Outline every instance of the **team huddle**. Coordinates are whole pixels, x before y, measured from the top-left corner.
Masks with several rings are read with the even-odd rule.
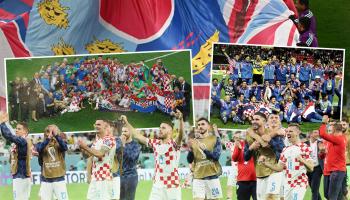
[[[142,61],[138,63],[129,63],[125,64],[116,59],[99,57],[87,57],[80,60],[76,59],[72,64],[66,58],[61,62],[57,62],[41,67],[40,71],[34,73],[33,79],[28,81],[27,77],[16,77],[15,81],[10,81],[9,100],[11,111],[11,121],[29,121],[29,112],[33,121],[38,121],[39,118],[50,117],[59,114],[63,114],[69,112],[77,112],[89,105],[95,110],[106,111],[127,111],[154,112],[157,108],[157,96],[166,97],[168,103],[164,106],[168,109],[166,113],[171,114],[177,109],[181,110],[187,118],[190,112],[191,87],[183,77],[178,77],[174,74],[169,74],[168,69],[160,59],[150,68]]]
[[[219,57],[223,54],[228,65],[222,65],[215,69],[219,69],[223,72],[222,79],[216,77],[212,79],[211,96],[212,115],[216,107],[220,113],[220,117],[224,124],[230,121],[234,123],[243,124],[247,122],[251,123],[253,114],[258,111],[268,114],[272,112],[276,112],[280,115],[280,120],[290,123],[315,122],[321,122],[324,114],[338,119],[340,115],[343,71],[343,51],[318,50],[304,49],[268,48],[249,46],[230,46],[232,58],[225,52],[225,45],[218,45],[216,52],[224,52],[216,55]],[[336,103],[334,97],[339,97]]]

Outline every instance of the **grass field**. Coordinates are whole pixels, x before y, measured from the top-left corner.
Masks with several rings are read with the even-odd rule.
[[[47,124],[54,123],[58,125],[63,131],[85,131],[93,129],[92,125],[97,118],[115,119],[122,114],[127,115],[128,119],[135,127],[140,128],[158,127],[161,121],[165,119],[170,119],[169,115],[164,114],[160,111],[157,111],[152,114],[148,114],[133,112],[115,113],[117,112],[105,112],[95,111],[86,105],[87,108],[75,113],[66,113],[63,115],[50,118],[43,118],[36,122],[30,121],[29,124],[30,131],[36,133],[43,132],[44,128]],[[187,82],[191,82],[190,53],[189,51],[184,51],[166,56],[172,52],[166,52],[144,53],[130,54],[108,55],[112,58],[116,58],[123,63],[138,62],[142,60],[147,60],[165,55],[162,59],[170,74],[174,74],[178,77],[183,76]],[[57,61],[61,62],[63,58],[51,57],[53,58],[38,58],[28,59],[8,60],[6,65],[7,71],[7,82],[15,79],[15,77],[27,77],[30,81],[35,72],[39,72],[42,65],[52,64]],[[145,63],[150,67],[157,61],[153,60]],[[68,57],[68,59],[71,63],[76,58],[82,58],[82,56],[76,57]],[[191,114],[189,121],[192,125],[193,116]],[[149,77],[149,84],[151,81]]]
[[[66,188],[68,189],[69,199],[72,200],[77,200],[86,199],[86,196],[88,188],[88,184],[71,184]],[[152,185],[152,181],[141,181],[138,185],[135,199],[138,200],[148,200],[151,191]],[[8,186],[4,187],[0,187],[0,191],[1,197],[6,197],[3,199],[10,199],[12,196],[12,188],[11,186]],[[187,200],[192,199],[192,190],[190,189],[182,189],[182,198],[183,200]],[[38,200],[37,196],[40,186],[35,184],[32,188],[30,200]],[[227,178],[222,178],[221,180],[221,184],[223,191],[223,195],[224,195],[222,199],[226,199],[226,192]],[[308,189],[304,199],[307,200],[311,199],[311,192],[309,188]],[[320,192],[321,196],[323,196],[323,181],[321,181]],[[237,199],[235,193],[235,188],[234,190],[234,194],[233,199]]]
[[[330,1],[326,0],[322,0],[314,1],[310,0],[310,7],[317,20],[317,34],[319,45],[320,47],[337,48],[345,48],[345,70],[344,77],[345,75],[344,88],[343,92],[349,93],[350,89],[350,70],[349,66],[350,60],[350,42],[349,38],[350,32],[350,1],[346,0],[333,0],[330,6]],[[344,98],[343,102],[350,101],[349,99]]]

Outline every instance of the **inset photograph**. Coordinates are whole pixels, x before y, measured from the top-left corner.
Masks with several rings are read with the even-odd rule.
[[[62,131],[67,132],[88,131],[93,130],[93,123],[99,118],[115,120],[120,115],[126,115],[137,128],[147,128],[158,127],[163,120],[173,118],[176,110],[180,110],[189,124],[193,124],[191,52],[189,50],[177,51],[146,52],[132,53],[87,55],[24,58],[16,59],[5,59],[7,91],[7,106],[10,116],[11,123],[16,123],[22,121],[27,122],[32,133],[42,133],[47,124],[55,124],[60,127]]]
[[[292,123],[300,123],[302,131],[306,131],[317,129],[322,120],[322,115],[327,115],[335,119],[340,119],[342,103],[343,78],[345,54],[343,49],[301,48],[258,46],[231,44],[213,44],[213,61],[211,75],[212,80],[211,87],[211,96],[210,115],[211,123],[216,123],[220,129],[239,129],[248,128],[254,113],[259,111],[265,113],[267,116],[272,113],[278,114],[283,124]]]

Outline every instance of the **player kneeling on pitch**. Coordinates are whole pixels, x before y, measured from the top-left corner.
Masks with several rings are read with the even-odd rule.
[[[221,153],[221,144],[220,137],[214,135],[209,132],[210,126],[209,121],[204,118],[200,118],[197,122],[197,128],[199,131],[199,138],[195,139],[191,144],[187,159],[189,163],[193,162],[194,168],[193,174],[194,178],[193,183],[193,198],[197,200],[212,199],[218,199],[222,198],[222,191],[220,182],[219,177],[222,172],[221,166],[219,162],[219,158]]]
[[[139,142],[152,148],[154,152],[155,166],[155,172],[153,185],[149,200],[181,200],[181,189],[180,185],[178,169],[178,165],[180,157],[180,149],[184,130],[183,115],[178,109],[175,114],[176,119],[179,120],[179,132],[176,138],[173,140],[173,132],[174,132],[172,124],[165,122],[160,124],[158,139],[151,139],[147,138],[140,134],[140,132],[133,128],[127,120],[126,116],[122,116],[121,118],[128,129],[131,130],[133,137],[139,141]]]
[[[30,164],[32,144],[31,140],[27,137],[29,132],[28,127],[26,123],[18,123],[16,127],[15,134],[8,122],[8,116],[6,113],[0,112],[0,126],[1,132],[4,138],[8,141],[12,143],[11,148],[11,155],[10,159],[11,165],[11,173],[13,177],[13,200],[28,200],[30,195],[31,185],[31,178],[30,180],[31,173]]]
[[[114,197],[113,193],[112,170],[112,166],[114,161],[115,149],[115,141],[114,137],[110,134],[110,126],[107,120],[96,120],[94,125],[96,132],[97,130],[96,139],[91,148],[81,140],[78,141],[79,146],[84,152],[92,157],[91,181],[89,187],[87,197],[88,200],[109,200],[113,198],[120,198],[118,197]]]
[[[279,160],[277,164],[273,164],[270,162],[268,162],[265,156],[260,156],[258,162],[263,165],[275,171],[283,171],[285,168],[286,178],[285,183],[288,183],[284,187],[284,200],[303,200],[307,189],[308,183],[307,171],[312,171],[314,166],[311,156],[311,150],[310,146],[305,143],[301,142],[299,136],[301,132],[299,125],[295,124],[290,124],[286,130],[286,136],[291,144],[291,146],[285,147],[282,152]]]
[[[41,185],[39,193],[41,200],[52,200],[54,195],[60,200],[69,200],[65,180],[66,170],[65,157],[65,153],[68,148],[67,143],[63,140],[61,136],[61,132],[56,125],[50,125],[45,128],[44,135],[44,141],[37,144],[36,146],[36,150],[39,154],[38,158],[39,164],[41,167]]]

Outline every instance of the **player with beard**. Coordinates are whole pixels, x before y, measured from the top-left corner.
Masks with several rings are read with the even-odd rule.
[[[284,170],[286,171],[286,182],[284,190],[284,200],[303,200],[305,195],[308,184],[308,178],[306,173],[313,170],[313,162],[310,156],[311,154],[311,150],[310,146],[302,142],[299,137],[301,132],[300,127],[296,124],[290,124],[286,130],[286,136],[291,144],[291,145],[283,149],[280,157],[279,162],[274,164],[270,162],[266,156],[262,155],[259,158],[258,162],[262,165],[276,171],[280,172]]]
[[[66,170],[65,157],[65,153],[68,149],[67,143],[62,138],[61,132],[57,126],[52,124],[46,127],[44,133],[44,142],[39,142],[36,146],[36,150],[39,154],[38,158],[39,164],[41,167],[41,175],[40,177],[41,181],[41,185],[39,193],[41,200],[51,200],[55,196],[60,200],[68,200],[68,195],[65,180]]]
[[[183,136],[184,129],[183,114],[178,110],[176,110],[175,116],[178,121],[179,119],[179,132],[175,139],[173,139],[174,130],[172,124],[165,122],[160,124],[158,139],[151,139],[144,136],[131,125],[128,121],[127,117],[123,115],[121,119],[127,128],[131,131],[132,135],[138,142],[147,146],[153,149],[154,153],[155,165],[155,172],[152,190],[149,199],[152,200],[181,200],[181,190],[179,178],[178,168],[180,156],[180,149]]]
[[[209,132],[210,128],[209,121],[205,118],[200,118],[197,122],[197,128],[201,136],[193,141],[190,147],[190,150],[187,157],[188,162],[191,163],[193,162],[193,174],[194,178],[193,183],[193,197],[195,200],[214,199],[218,199],[222,198],[222,191],[219,178],[222,172],[221,166],[219,162],[219,158],[221,154],[221,142],[219,137]]]
[[[31,172],[30,164],[31,156],[32,144],[31,140],[27,137],[29,132],[28,127],[26,123],[19,122],[16,127],[15,134],[9,123],[9,119],[7,113],[0,112],[0,131],[6,140],[12,143],[11,146],[10,158],[11,166],[11,172],[13,179],[13,200],[28,200],[30,195],[31,187],[31,178],[30,180]]]
[[[280,137],[272,137],[269,135],[270,129],[265,128],[266,120],[266,115],[260,112],[256,112],[253,117],[252,122],[252,127],[247,130],[248,133],[246,138],[247,142],[244,148],[244,157],[245,161],[249,161],[252,156],[254,157],[256,174],[257,178],[257,199],[279,199],[281,187],[281,174],[257,162],[260,156],[265,156],[268,162],[272,164],[276,164],[284,147],[283,139]],[[252,135],[257,135],[261,137],[257,138],[252,137]],[[278,115],[275,116],[279,119]]]
[[[329,119],[327,115],[325,115],[322,120],[322,124],[319,130],[320,136],[322,138],[328,142],[327,153],[326,157],[327,161],[325,164],[330,172],[329,180],[328,197],[329,200],[338,199],[342,195],[343,181],[346,175],[346,150],[347,140],[346,136],[343,131],[343,126],[340,122],[336,122],[333,126],[333,131],[332,129],[333,134],[327,134],[327,126]]]
[[[276,139],[281,140],[283,140],[284,144],[284,146],[290,146],[290,143],[287,137],[285,137],[285,129],[282,127],[281,122],[279,116],[277,112],[273,112],[268,116],[267,123],[268,134],[269,135],[260,137],[260,135],[251,130],[246,131],[249,135],[249,136],[253,138],[257,141],[264,146],[267,146],[271,139],[272,138],[279,137]],[[284,181],[285,171],[281,171],[283,172],[275,172],[277,173],[273,176],[276,176],[276,181],[280,181],[277,185],[281,186],[279,195],[281,199],[283,199],[284,193]]]
[[[96,132],[97,130],[96,139],[90,149],[85,142],[81,140],[78,141],[79,147],[88,154],[92,156],[91,183],[90,181],[87,197],[87,199],[92,200],[99,200],[112,199],[112,191],[113,183],[112,181],[113,177],[111,172],[114,158],[115,150],[115,142],[114,138],[110,135],[109,131],[110,131],[109,125],[107,120],[97,119],[94,125]]]
[[[123,125],[121,132],[121,136],[116,138],[116,156],[119,163],[120,185],[120,200],[135,200],[135,194],[138,182],[137,165],[139,155],[141,151],[141,147],[138,142],[132,139],[131,133],[129,128]]]

